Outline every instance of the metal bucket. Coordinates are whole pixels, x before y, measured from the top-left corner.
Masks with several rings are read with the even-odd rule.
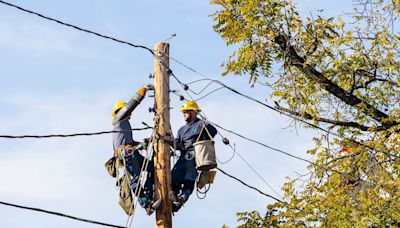
[[[213,168],[217,167],[216,156],[214,144],[215,142],[212,140],[202,140],[204,141],[199,141],[194,143],[193,146],[194,146],[195,156],[196,166],[198,170],[209,170]]]

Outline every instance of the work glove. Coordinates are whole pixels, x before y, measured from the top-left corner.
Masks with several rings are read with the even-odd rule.
[[[126,153],[124,149],[119,149],[121,150],[117,150],[114,154],[114,157],[118,157],[116,158],[121,159],[125,157]]]
[[[148,143],[146,142],[142,142],[137,145],[137,149],[147,149]]]
[[[183,142],[179,141],[178,141],[175,139],[173,139],[171,145],[173,147],[177,150],[181,150],[180,151],[184,150],[184,147]]]

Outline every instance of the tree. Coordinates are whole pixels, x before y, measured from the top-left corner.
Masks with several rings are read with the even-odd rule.
[[[399,168],[400,108],[398,104],[400,97],[400,53],[398,29],[400,6],[400,0],[353,0],[354,10],[340,17],[301,16],[293,0],[213,0],[212,4],[218,5],[219,9],[212,16],[215,22],[214,29],[228,44],[238,47],[224,64],[225,70],[224,75],[229,73],[250,75],[250,83],[254,85],[261,78],[267,82],[263,83],[273,91],[271,95],[276,101],[276,108],[289,115],[309,121],[316,125],[328,128],[330,133],[325,132],[315,138],[316,146],[307,152],[315,155],[315,164],[308,167],[310,171],[308,176],[291,178],[283,187],[285,194],[285,202],[268,205],[267,217],[255,216],[254,212],[239,214],[239,220],[244,222],[243,225],[262,224],[257,227],[266,227],[272,223],[282,226],[379,226],[400,225],[400,188]],[[343,147],[349,148],[342,152]]]

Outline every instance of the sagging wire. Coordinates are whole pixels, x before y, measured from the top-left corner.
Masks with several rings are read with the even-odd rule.
[[[207,89],[210,85],[214,83],[213,81],[210,81],[207,85],[202,88],[199,92],[196,92],[189,87],[188,90],[197,95],[199,95]],[[187,83],[186,85],[188,85]]]
[[[236,145],[234,142],[233,148],[230,144],[229,140],[226,138],[222,138],[222,142],[226,145],[229,145],[233,152],[232,151],[232,156],[228,159],[225,161],[221,161],[218,157],[217,155],[216,157],[217,161],[222,164],[226,164],[230,162],[234,157],[236,153]]]
[[[104,134],[117,133],[131,131],[139,131],[151,129],[153,128],[149,126],[147,126],[143,128],[133,128],[130,130],[123,130],[115,131],[117,130],[111,131],[104,131],[87,133],[83,133],[65,134],[59,134],[39,135],[0,135],[0,138],[14,139],[31,138],[58,138],[56,137],[64,138],[68,137],[87,136],[101,135]]]
[[[173,76],[178,83],[182,86],[184,90],[191,99],[194,100],[192,96],[187,92],[188,88],[188,86],[180,81],[179,79],[167,65],[164,61],[160,60],[160,65],[161,65],[167,69],[168,69],[168,73]],[[200,113],[201,112],[197,112],[203,120],[208,121],[207,118],[207,117],[204,112]],[[254,173],[255,169],[245,160],[244,161],[242,156],[239,157],[253,170]],[[272,186],[268,184],[264,178],[261,178],[262,181],[270,188],[272,188]],[[234,152],[235,151],[233,147],[229,144],[229,140],[228,139],[228,144],[231,148]],[[220,132],[218,130],[217,133],[223,138],[224,138]],[[262,176],[257,172],[255,172],[258,177]],[[278,191],[272,190],[276,193]],[[278,196],[280,197],[279,193]]]
[[[189,85],[203,81],[209,81],[209,79],[200,79],[196,80],[186,83],[186,85]]]
[[[224,89],[224,87],[220,87],[216,89],[215,89],[203,96],[199,98],[198,98],[195,100],[196,102],[201,100],[215,92],[217,92],[219,90]]]
[[[277,202],[284,203],[285,203],[285,202],[273,196],[263,192],[257,188],[249,185],[240,179],[229,174],[220,168],[217,168],[217,170],[218,170],[225,175],[239,182],[245,186],[256,191],[265,196],[269,198],[271,198],[277,201]]]
[[[333,132],[332,132],[298,117],[288,113],[282,111],[276,108],[265,103],[254,98],[244,94],[221,82],[222,81],[212,79],[203,74],[191,67],[185,64],[177,59],[172,57],[173,56],[169,56],[170,59],[175,62],[187,69],[202,77],[204,79],[200,79],[193,82],[195,82],[205,80],[203,81],[208,80],[213,81],[219,84],[232,92],[233,92],[241,96],[260,104],[274,111],[286,116],[290,118],[301,122],[309,126],[322,131],[326,133],[331,134],[337,137],[347,140],[351,141],[349,142],[357,143],[367,148],[384,154],[388,156],[389,157],[393,156],[399,158],[400,158],[400,156],[388,153],[389,152],[382,151],[366,144],[358,141],[354,139],[351,139]],[[173,74],[171,69],[171,72],[174,77],[178,82],[180,84],[186,88],[185,92],[187,89],[188,91],[188,84],[183,83]],[[192,100],[194,100],[193,97]]]
[[[202,74],[194,70],[194,72],[205,78],[204,80],[211,80],[227,89],[232,92],[245,98],[253,101],[269,109],[279,113],[280,114],[284,115],[290,118],[301,122],[309,126],[322,131],[324,132],[349,141],[355,143],[359,144],[369,149],[377,151],[386,155],[389,157],[393,156],[399,158],[400,158],[400,156],[388,153],[389,152],[382,151],[358,141],[354,139],[348,138],[346,137],[330,131],[323,128],[293,115],[282,111],[274,107],[263,102],[252,97],[242,93],[218,80],[214,80],[209,78]],[[182,87],[182,84],[187,86],[188,85],[181,83],[183,82],[178,81],[181,85]],[[193,71],[192,67],[187,69],[189,69]],[[191,96],[192,100],[195,100],[192,98]],[[176,75],[175,78],[177,78]]]
[[[102,38],[107,39],[130,46],[135,48],[139,48],[144,49],[148,51],[154,56],[154,50],[151,49],[143,45],[140,45],[125,41],[106,35],[101,34],[97,32],[92,31],[69,23],[64,22],[60,20],[52,18],[30,10],[21,7],[5,1],[1,0],[0,1],[0,3],[17,9],[24,12],[35,15],[44,19],[55,22],[64,26],[66,26],[83,32],[95,35]]]
[[[247,95],[243,94],[232,88],[217,80],[213,80],[215,81],[229,90],[242,96],[246,98],[254,101],[260,104],[287,116],[293,119],[298,120],[316,128],[326,132],[348,140],[357,143],[357,141],[352,139],[349,139],[343,136],[341,136],[335,133],[333,133],[320,127],[315,125],[295,116],[293,116],[260,101]],[[273,150],[284,154],[297,159],[300,160],[304,161],[317,167],[321,168],[325,170],[330,170],[335,173],[345,176],[350,176],[333,168],[332,168],[319,165],[314,162],[308,160],[294,155],[284,151],[269,146],[265,144],[252,139],[247,138],[235,132],[227,130],[228,132],[232,133],[238,136],[246,139],[250,141],[268,148]],[[183,87],[187,87],[187,85],[183,84],[174,74],[171,69],[170,72],[177,80],[179,84]],[[387,154],[388,154],[388,153],[380,151],[362,143],[358,144],[363,145],[368,148],[373,149],[382,153]],[[188,93],[186,88],[185,92],[186,91],[189,97],[193,100],[192,96]],[[217,126],[222,129],[226,130],[222,127],[218,125],[215,126]],[[215,125],[216,124],[211,122],[209,123],[211,123]],[[368,183],[370,181],[364,181]]]
[[[0,201],[0,204],[4,205],[18,208],[28,210],[44,213],[62,217],[88,223],[104,226],[110,227],[121,228],[125,228],[124,226],[114,225],[87,219],[81,218],[74,216],[69,215],[58,212],[51,211],[39,208],[30,207],[26,206],[19,205],[11,203]]]

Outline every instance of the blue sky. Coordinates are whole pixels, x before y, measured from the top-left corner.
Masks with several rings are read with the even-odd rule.
[[[0,134],[44,134],[101,131],[111,129],[111,108],[115,101],[129,99],[139,87],[153,81],[146,76],[153,71],[153,58],[146,51],[130,47],[61,26],[0,4],[0,126]],[[112,155],[111,135],[60,139],[32,139],[18,140],[0,139],[0,200],[30,206],[43,208],[90,219],[121,225],[125,224],[127,217],[118,205],[118,194],[114,186],[114,180],[108,176],[102,164]],[[262,100],[269,96],[269,90],[258,85],[251,89],[245,77],[233,76],[221,77],[221,64],[232,51],[212,29],[213,23],[209,15],[217,9],[206,1],[186,1],[182,0],[166,1],[75,1],[23,1],[9,0],[13,3],[49,16],[127,41],[152,47],[155,43],[167,39],[173,32],[178,35],[170,41],[171,55],[210,77],[221,80],[240,91]],[[313,146],[311,138],[319,132],[300,128],[288,128],[290,120],[225,90],[220,90],[199,103],[210,120],[250,137],[306,158],[306,150]],[[173,217],[174,227],[220,227],[225,224],[232,228],[237,226],[235,213],[252,210],[265,211],[265,206],[273,201],[218,173],[214,184],[205,200],[199,200],[194,193],[185,207]],[[227,133],[221,132],[236,145],[238,153],[245,157],[273,188],[279,192],[286,176],[294,176],[296,172],[304,172],[307,164],[250,143]],[[8,207],[0,206],[0,227],[91,227],[92,225],[62,218]],[[220,164],[221,168],[269,194],[275,195],[244,163],[237,155],[228,164]],[[331,1],[301,0],[300,5],[302,13],[314,12],[318,9],[325,9],[324,14],[336,15],[351,7],[351,1]],[[152,104],[152,98],[147,98],[134,112],[131,122],[134,127],[141,127],[140,122],[152,123],[152,114],[147,111]],[[171,123],[175,133],[184,122],[179,111],[180,101],[171,95]],[[142,209],[138,209],[132,227],[154,227],[154,216],[147,217]],[[198,75],[171,62],[171,67],[179,78],[185,82],[200,79]],[[233,153],[217,139],[217,151],[219,159],[224,162]],[[138,140],[148,136],[149,132],[138,132],[133,136]],[[181,89],[172,80],[171,89]]]

